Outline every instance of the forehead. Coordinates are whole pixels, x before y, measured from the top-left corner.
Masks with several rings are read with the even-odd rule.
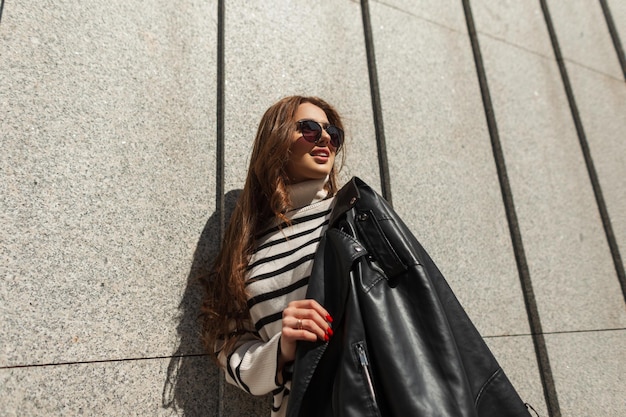
[[[322,123],[328,123],[327,117],[324,111],[319,107],[311,103],[301,103],[295,113],[295,120],[302,120],[307,119],[316,121]]]

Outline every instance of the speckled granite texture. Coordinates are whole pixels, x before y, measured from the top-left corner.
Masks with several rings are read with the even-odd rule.
[[[494,157],[462,1],[446,0],[410,1],[406,0],[368,1],[372,27],[363,27],[361,1],[224,1],[224,78],[218,86],[218,0],[45,2],[5,2],[0,22],[0,392],[0,416],[115,415],[221,417],[269,415],[270,397],[252,398],[234,387],[224,386],[218,370],[201,348],[196,320],[200,298],[197,276],[217,254],[220,229],[216,190],[222,184],[229,208],[242,185],[257,124],[264,110],[281,97],[293,94],[320,95],[341,110],[347,133],[347,156],[341,179],[358,175],[378,190],[382,189],[371,95],[379,93],[394,207],[433,257],[515,386],[542,416],[549,416]],[[539,0],[532,2],[472,0],[471,4],[499,135],[562,417],[626,415],[623,393],[626,389],[626,314],[624,300]],[[548,0],[548,5],[617,243],[626,259],[626,86],[599,2]],[[626,2],[607,0],[622,41],[626,46]],[[224,171],[221,178],[216,166],[218,128],[224,129]],[[367,61],[365,33],[371,30],[376,61]],[[371,91],[368,67],[376,66],[378,90]],[[218,109],[218,90],[224,88],[224,108]],[[218,127],[218,110],[224,110],[224,124]]]

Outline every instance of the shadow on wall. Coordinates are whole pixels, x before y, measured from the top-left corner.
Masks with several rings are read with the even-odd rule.
[[[198,280],[200,275],[207,272],[216,256],[220,246],[219,225],[220,213],[216,211],[210,217],[205,225],[197,244],[187,281],[187,286],[179,306],[179,323],[177,327],[179,346],[173,354],[168,367],[162,395],[162,407],[171,410],[173,414],[194,417],[201,417],[216,415],[219,402],[219,370],[209,355],[205,353],[201,342],[198,318],[203,292]],[[229,219],[242,190],[232,190],[225,195],[225,218]]]

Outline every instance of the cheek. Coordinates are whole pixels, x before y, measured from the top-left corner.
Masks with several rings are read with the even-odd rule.
[[[294,142],[290,149],[289,158],[287,162],[286,167],[288,174],[292,175],[297,172],[304,162],[305,155],[309,152],[308,147],[304,146],[298,142]]]
[[[312,147],[309,143],[303,140],[296,140],[291,147],[290,152],[291,157],[295,157],[297,158],[301,157],[306,154],[309,153]]]

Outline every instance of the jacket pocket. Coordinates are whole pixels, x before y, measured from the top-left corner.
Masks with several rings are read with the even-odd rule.
[[[381,416],[377,403],[370,363],[366,348],[364,342],[358,342],[353,345],[354,352],[357,360],[357,365],[363,379],[363,385],[368,397],[370,401],[369,407],[372,412],[372,415],[377,416]]]
[[[379,263],[388,279],[392,279],[406,272],[407,266],[399,257],[392,244],[388,239],[374,213],[371,210],[357,213],[356,218],[356,225],[360,238],[363,242],[368,252],[373,256],[374,260]]]

